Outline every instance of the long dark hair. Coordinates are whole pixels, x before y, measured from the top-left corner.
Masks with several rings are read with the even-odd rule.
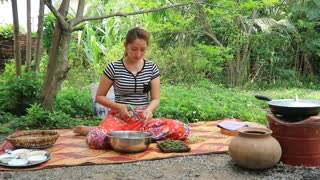
[[[145,40],[147,44],[148,45],[149,45],[149,41],[150,37],[148,32],[142,28],[140,27],[136,27],[131,29],[127,32],[126,38],[125,45],[131,43],[132,43],[137,39]],[[124,57],[128,54],[127,53],[125,50]]]

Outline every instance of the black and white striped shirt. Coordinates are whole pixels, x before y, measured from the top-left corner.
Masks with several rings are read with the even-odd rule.
[[[104,73],[109,79],[113,81],[113,85],[115,94],[115,102],[124,104],[141,105],[147,105],[149,102],[149,98],[148,93],[150,90],[151,86],[150,84],[151,80],[159,76],[159,71],[156,64],[152,61],[146,60],[144,58],[144,65],[141,71],[138,72],[136,76],[135,76],[125,67],[123,63],[123,59],[122,59],[109,63],[105,69],[104,68]]]

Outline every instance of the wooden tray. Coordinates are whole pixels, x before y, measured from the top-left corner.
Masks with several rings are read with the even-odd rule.
[[[157,141],[157,144],[160,150],[165,153],[178,152],[187,152],[191,150],[191,148],[186,144],[182,141],[180,140],[165,140],[168,141],[175,141],[179,143],[180,143],[181,147],[182,148],[167,148],[162,144],[166,141]]]

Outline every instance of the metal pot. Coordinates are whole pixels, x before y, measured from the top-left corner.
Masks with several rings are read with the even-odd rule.
[[[152,141],[152,133],[148,132],[140,131],[113,131],[108,134],[108,140],[110,145],[115,151],[127,153],[131,153],[142,152],[146,150],[149,146]]]
[[[255,97],[258,99],[262,100],[269,101],[268,104],[271,111],[272,112],[276,114],[292,117],[301,116],[299,117],[304,117],[316,115],[320,112],[320,103],[319,101],[309,100],[298,99],[298,95],[293,99],[283,99],[273,100],[270,98],[266,96],[256,95]]]

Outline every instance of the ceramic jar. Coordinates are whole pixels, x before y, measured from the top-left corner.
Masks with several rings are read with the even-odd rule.
[[[278,163],[281,157],[281,147],[279,143],[276,139],[271,136],[272,132],[271,130],[266,128],[261,128],[247,127],[238,129],[239,135],[232,139],[229,145],[229,153],[232,159],[238,166],[250,169],[264,169],[269,168],[273,166]]]

